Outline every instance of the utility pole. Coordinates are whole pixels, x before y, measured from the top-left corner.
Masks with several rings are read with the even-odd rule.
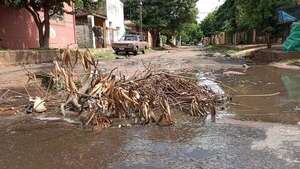
[[[139,9],[140,13],[140,37],[144,36],[143,35],[143,22],[142,24],[143,20],[143,4],[142,0],[138,0],[140,1],[140,11]]]

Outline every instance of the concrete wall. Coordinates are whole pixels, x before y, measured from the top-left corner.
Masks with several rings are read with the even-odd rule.
[[[83,48],[93,48],[92,33],[90,27],[87,25],[77,25],[76,27],[76,31],[77,41],[78,47]]]
[[[38,36],[38,30],[34,21],[32,17],[27,10],[23,9],[16,9],[4,7],[0,7],[0,48],[17,49],[22,49],[37,48],[39,47]],[[50,48],[62,48],[66,47],[70,45],[76,46],[74,16],[72,15],[64,14],[63,20],[51,20],[50,37]],[[73,8],[67,5],[65,9],[70,11]]]
[[[213,44],[218,45],[222,45],[226,44],[225,39],[226,39],[226,35],[225,32],[222,32],[216,35],[212,36],[212,38],[206,37],[203,39],[204,46],[205,45]]]
[[[8,51],[3,50],[5,51],[0,51],[0,66],[16,65],[29,64],[49,63],[56,59],[57,56],[59,56],[59,50],[6,50]]]
[[[106,2],[107,18],[106,22],[107,32],[107,41],[110,45],[111,42],[117,41],[122,38],[121,37],[125,35],[124,16],[124,7],[123,3],[119,0],[107,0]]]

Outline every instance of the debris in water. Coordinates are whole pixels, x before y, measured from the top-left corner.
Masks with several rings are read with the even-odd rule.
[[[243,64],[243,68],[248,69],[250,68],[250,66],[246,64]]]
[[[296,111],[300,111],[300,107],[297,106],[293,109]]]
[[[35,118],[35,119],[43,121],[56,121],[63,120],[59,117],[49,117],[39,116]]]
[[[225,95],[225,92],[224,91],[216,81],[214,76],[212,74],[208,73],[203,73],[201,72],[197,74],[197,79],[199,80],[199,84],[200,86],[208,88],[213,91],[213,93],[217,94],[217,95],[221,96]]]
[[[37,96],[34,98],[29,98],[30,102],[34,103],[33,104],[33,108],[34,112],[41,113],[45,112],[47,109],[45,105],[45,103],[44,99],[41,98]]]
[[[241,72],[235,71],[227,71],[222,73],[224,74],[222,75],[228,75],[226,76],[233,75],[244,75],[246,74]]]

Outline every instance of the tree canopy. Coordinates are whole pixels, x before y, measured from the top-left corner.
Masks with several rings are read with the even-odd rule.
[[[163,33],[168,36],[170,35],[174,35],[178,34],[183,27],[187,24],[195,22],[197,14],[197,10],[196,5],[197,0],[170,0],[166,1],[158,0],[143,0],[142,12],[143,18],[143,27],[151,32],[154,36],[154,40],[156,42],[158,33]],[[125,0],[124,4],[125,6],[125,17],[139,24],[140,19],[139,14],[140,10],[140,1],[134,0]]]
[[[178,33],[181,37],[182,42],[186,44],[196,44],[201,41],[201,40],[203,37],[203,33],[200,26],[201,25],[196,22],[194,23],[187,24],[181,29],[182,30]]]
[[[104,10],[105,4],[106,0],[99,0],[95,1],[89,0],[75,0],[75,8],[78,9],[89,11],[98,11],[99,9]]]
[[[210,36],[222,31],[229,32],[234,32],[246,30],[257,29],[264,32],[274,32],[278,28],[277,21],[277,15],[276,10],[294,5],[295,5],[295,0],[226,0],[223,5],[222,5],[216,10],[208,15],[201,24],[203,31],[205,36]]]

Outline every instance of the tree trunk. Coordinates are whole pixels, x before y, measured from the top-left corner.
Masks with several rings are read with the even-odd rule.
[[[256,44],[256,29],[253,29],[252,39],[252,43],[255,44]]]
[[[266,35],[267,47],[270,49],[272,46],[271,37],[271,33],[267,32]]]
[[[49,44],[50,30],[50,22],[49,9],[46,9],[45,7],[44,12],[44,30],[43,35],[41,40],[40,38],[40,42],[42,42],[42,44],[40,43],[41,46],[39,47],[44,48],[49,48]]]
[[[233,45],[236,46],[237,44],[237,34],[238,33],[234,32],[233,37]]]
[[[39,47],[41,47],[41,49],[44,45],[44,29],[42,28],[44,28],[43,24],[40,24],[36,27],[38,27],[39,37]]]
[[[160,42],[159,32],[156,30],[154,30],[150,32],[152,37],[153,42],[151,43],[153,43],[153,47],[159,47],[160,46],[159,42]]]
[[[39,42],[40,48],[49,48],[49,44],[50,30],[50,19],[49,10],[48,8],[44,8],[44,18],[43,22],[40,16],[39,11],[34,10],[34,8],[29,5],[25,7],[25,8],[32,16],[35,22],[38,29],[39,38]]]
[[[209,43],[207,44],[212,45],[213,45],[213,44],[212,40],[213,42],[212,37],[213,39],[212,35],[210,36],[209,37]]]

